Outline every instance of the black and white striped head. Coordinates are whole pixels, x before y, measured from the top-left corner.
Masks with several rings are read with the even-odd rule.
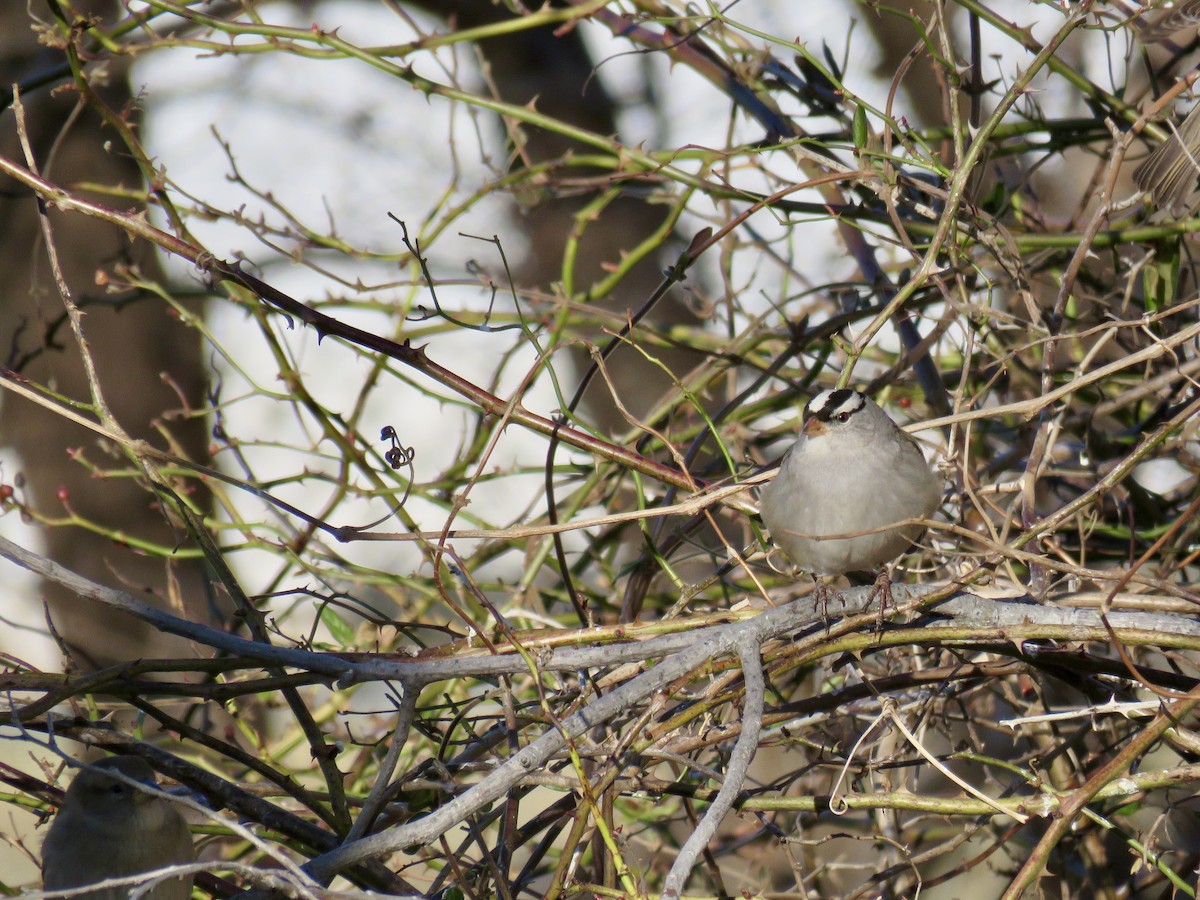
[[[861,426],[868,423],[863,419],[873,419],[872,414],[868,411],[872,406],[876,410],[880,409],[862,393],[851,389],[825,390],[812,398],[805,407],[803,419],[803,432],[805,436],[812,438],[831,432],[853,429],[855,425]]]

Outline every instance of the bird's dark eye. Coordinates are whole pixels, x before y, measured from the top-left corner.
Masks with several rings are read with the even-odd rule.
[[[836,416],[837,421],[843,423],[847,422],[850,417],[850,412],[842,412]]]

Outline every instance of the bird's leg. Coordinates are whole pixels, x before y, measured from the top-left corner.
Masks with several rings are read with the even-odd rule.
[[[864,609],[869,608],[872,601],[878,597],[879,601],[877,619],[877,630],[883,630],[885,611],[889,605],[895,608],[895,599],[892,593],[890,572],[888,568],[884,567],[875,580],[867,599]]]
[[[844,608],[846,604],[845,596],[841,592],[834,591],[827,580],[818,575],[814,575],[815,588],[813,593],[814,611],[819,607],[821,611],[822,618],[827,624],[829,620],[828,608],[830,596],[836,596]]]

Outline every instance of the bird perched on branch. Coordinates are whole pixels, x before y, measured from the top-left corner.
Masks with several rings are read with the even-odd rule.
[[[81,888],[109,879],[138,875],[168,866],[195,862],[196,854],[186,821],[168,800],[140,789],[114,774],[155,787],[154,772],[145,760],[135,757],[110,757],[89,765],[75,777],[43,843],[43,879],[45,889]],[[193,880],[190,875],[165,879],[139,896],[145,900],[189,900]],[[146,884],[144,880],[138,883],[71,894],[89,900],[129,900],[135,887]]]
[[[924,530],[920,524],[899,525],[906,520],[927,517],[940,505],[942,481],[930,468],[915,440],[902,431],[876,403],[856,390],[827,390],[813,397],[805,408],[801,433],[784,458],[777,476],[761,490],[760,514],[773,539],[797,567],[816,575],[838,575],[853,571],[875,570],[898,557]]]

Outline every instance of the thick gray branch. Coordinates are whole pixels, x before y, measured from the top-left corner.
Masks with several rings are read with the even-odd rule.
[[[746,638],[739,642],[738,648],[745,689],[742,730],[732,752],[724,780],[713,802],[696,828],[682,847],[665,880],[662,895],[663,900],[673,900],[681,895],[701,853],[708,844],[744,786],[746,776],[758,747],[765,701],[765,682],[759,645],[756,641]]]

